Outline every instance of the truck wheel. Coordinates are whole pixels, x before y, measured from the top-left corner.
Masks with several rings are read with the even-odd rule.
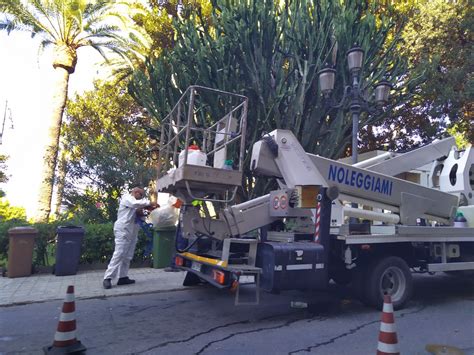
[[[390,295],[393,303],[394,309],[401,309],[410,298],[413,290],[412,277],[411,273],[407,264],[402,258],[394,256],[390,256],[374,261],[369,267],[367,271],[366,295],[366,303],[379,309],[383,309],[383,298],[384,294]]]

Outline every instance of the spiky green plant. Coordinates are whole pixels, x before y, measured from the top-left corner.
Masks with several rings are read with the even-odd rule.
[[[318,86],[318,72],[327,62],[337,69],[335,95],[340,98],[349,77],[345,52],[357,42],[366,52],[362,88],[368,97],[373,93],[373,85],[389,70],[391,82],[403,81],[407,70],[395,49],[399,39],[399,30],[395,31],[395,20],[377,13],[377,5],[364,0],[333,1],[329,0],[289,0],[279,1],[213,0],[214,9],[210,21],[183,21],[177,24],[177,36],[174,48],[158,60],[148,63],[147,71],[137,71],[130,86],[131,94],[159,121],[168,113],[187,86],[194,84],[242,94],[249,98],[249,110],[247,124],[248,159],[252,145],[263,133],[278,128],[289,129],[294,132],[307,152],[319,154],[331,158],[338,158],[344,155],[350,142],[352,126],[349,107],[328,110],[323,103]],[[266,181],[258,180],[256,184],[250,171],[246,170],[243,185],[245,199],[266,189]],[[394,98],[392,106],[407,98],[408,89],[405,84],[393,89]],[[372,116],[362,115],[360,125],[375,124],[384,119],[386,112]],[[249,167],[247,159],[243,166]]]

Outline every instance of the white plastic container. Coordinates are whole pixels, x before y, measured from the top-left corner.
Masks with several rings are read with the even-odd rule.
[[[190,165],[195,165],[204,166],[206,165],[207,155],[203,152],[200,149],[197,145],[190,145],[187,149],[188,153],[187,160],[187,164]],[[179,167],[183,166],[184,165],[185,155],[185,150],[184,150],[179,153]]]
[[[463,206],[458,208],[458,212],[462,212],[467,221],[468,226],[470,227],[474,227],[474,205],[469,205],[471,206]]]

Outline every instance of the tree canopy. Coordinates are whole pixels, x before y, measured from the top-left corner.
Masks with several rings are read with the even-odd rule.
[[[96,82],[94,90],[89,91],[69,102],[67,109],[67,118],[64,127],[64,151],[68,153],[65,191],[63,201],[72,212],[77,212],[96,209],[95,216],[89,215],[84,218],[91,220],[111,219],[115,218],[118,198],[123,190],[138,185],[147,186],[154,176],[153,164],[147,151],[149,143],[143,127],[149,122],[142,109],[126,93],[125,83]]]
[[[130,2],[123,13],[117,9],[123,3],[104,0],[98,2],[69,0],[38,1],[0,0],[0,10],[7,14],[0,22],[0,30],[28,30],[34,35],[43,35],[42,46],[52,45],[55,49],[54,67],[61,72],[55,111],[51,119],[51,143],[45,159],[48,170],[42,189],[46,197],[51,195],[51,181],[57,181],[60,192],[65,181],[64,201],[74,213],[82,213],[88,220],[103,220],[115,217],[118,193],[131,184],[146,184],[153,179],[153,165],[146,150],[155,143],[161,122],[187,87],[195,84],[245,95],[249,98],[247,148],[243,197],[248,198],[265,190],[262,179],[255,184],[249,170],[250,146],[266,132],[279,128],[291,129],[297,136],[306,151],[332,158],[349,155],[352,126],[349,105],[336,109],[328,107],[320,92],[317,72],[327,65],[336,69],[335,101],[341,98],[350,79],[346,61],[346,51],[356,43],[365,50],[361,87],[365,98],[372,99],[374,85],[385,77],[394,85],[390,106],[372,115],[363,114],[360,118],[359,147],[360,151],[375,149],[406,150],[449,133],[458,136],[461,143],[474,142],[473,104],[474,100],[473,57],[473,10],[468,1],[422,0],[375,1],[369,0],[332,1],[328,0],[266,0],[250,2],[246,0],[150,0],[147,4]],[[62,115],[66,97],[68,80],[77,62],[77,49],[88,45],[104,54],[107,48],[120,54],[120,67],[112,83],[97,82],[94,90],[77,97],[69,103],[59,168],[55,171]],[[4,162],[0,156],[0,180]],[[110,16],[120,20],[111,25]],[[145,136],[144,127],[152,138]],[[134,78],[128,79],[131,69]]]
[[[18,220],[25,221],[26,221],[26,211],[25,209],[21,207],[11,206],[11,204],[4,198],[0,198],[0,221]]]
[[[377,5],[358,0],[341,2],[325,1],[285,1],[277,3],[270,0],[260,1],[249,5],[247,1],[223,1],[215,0],[209,21],[198,21],[199,14],[191,15],[189,20],[182,20],[176,23],[176,42],[173,48],[156,60],[148,62],[147,70],[137,70],[130,86],[131,93],[158,121],[166,115],[188,85],[195,84],[238,93],[249,97],[248,133],[247,140],[249,146],[266,131],[281,128],[293,129],[306,151],[334,158],[343,156],[350,141],[351,130],[349,108],[334,110],[325,109],[318,87],[318,71],[327,63],[337,68],[336,93],[340,96],[350,77],[346,63],[346,51],[356,43],[360,44],[366,52],[362,89],[369,98],[373,92],[373,85],[389,73],[389,79],[400,84],[394,88],[393,107],[403,101],[410,93],[411,83],[406,76],[406,66],[395,49],[400,40],[400,31],[394,31],[396,21],[382,14],[375,16]],[[361,117],[361,126],[380,123],[387,113],[381,112],[377,115]],[[251,176],[248,172],[244,186],[251,190],[253,185]],[[248,167],[248,159],[244,165]]]
[[[473,8],[469,5],[469,1],[419,0],[415,1],[394,1],[397,11],[406,17],[406,24],[403,29],[399,52],[408,60],[409,68],[408,75],[418,78],[418,83],[410,99],[403,102],[394,111],[377,129],[370,127],[361,133],[370,150],[382,146],[392,150],[406,150],[420,144],[425,144],[447,133],[447,126],[449,133],[459,136],[459,144],[474,143],[473,103],[474,99],[474,57],[473,39],[474,19]]]

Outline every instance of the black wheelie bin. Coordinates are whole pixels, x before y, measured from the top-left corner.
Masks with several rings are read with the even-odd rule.
[[[75,226],[61,226],[57,228],[56,247],[56,261],[54,269],[55,276],[75,275],[78,269],[81,252],[81,247],[85,232],[84,228]]]

